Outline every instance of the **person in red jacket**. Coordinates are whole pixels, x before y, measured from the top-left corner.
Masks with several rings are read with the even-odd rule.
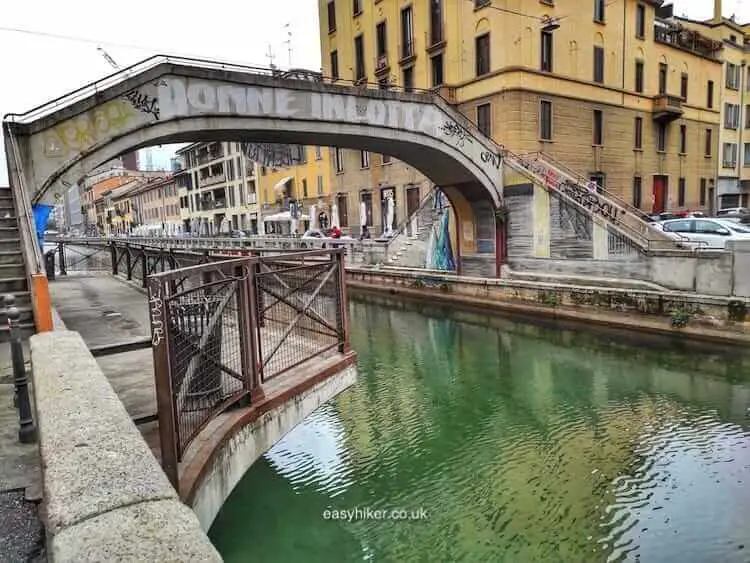
[[[340,238],[342,234],[342,233],[341,229],[337,226],[333,226],[330,231],[329,236],[333,238]]]

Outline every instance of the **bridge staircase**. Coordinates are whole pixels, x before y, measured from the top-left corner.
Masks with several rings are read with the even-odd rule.
[[[15,305],[20,311],[20,327],[25,337],[33,333],[35,326],[28,278],[23,256],[19,227],[12,190],[8,188],[0,188],[0,297],[12,294],[15,298]],[[7,342],[9,335],[6,311],[0,300],[0,342]]]
[[[439,188],[433,187],[422,200],[416,210],[401,223],[395,235],[388,243],[385,264],[395,266],[424,268],[426,264],[429,243],[431,234],[438,223],[442,215],[449,207],[445,207],[441,210],[437,209],[435,204]],[[448,198],[443,198],[446,204]]]
[[[504,164],[548,190],[550,194],[573,205],[595,221],[606,226],[611,233],[617,234],[643,253],[658,250],[675,249],[679,247],[676,241],[663,232],[653,227],[643,211],[629,204],[619,197],[603,188],[591,189],[588,179],[567,167],[546,154],[540,152],[518,155],[506,150],[504,154]]]

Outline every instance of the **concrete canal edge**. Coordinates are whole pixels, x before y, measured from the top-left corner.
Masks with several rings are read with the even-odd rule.
[[[182,499],[193,509],[204,530],[208,530],[222,506],[246,472],[254,462],[321,405],[331,400],[357,382],[356,353],[350,352],[342,358],[335,358],[318,366],[313,377],[308,376],[305,370],[300,370],[277,385],[269,385],[263,400],[249,407],[227,412],[217,418],[185,461],[181,482]]]
[[[750,344],[750,335],[747,331],[750,319],[750,303],[749,299],[698,295],[684,292],[585,286],[544,282],[481,278],[475,278],[415,270],[376,268],[347,268],[347,284],[353,291],[407,298],[437,304],[441,303],[476,309],[507,313],[529,318],[543,318],[665,336],[680,336],[692,340],[710,343],[745,346]]]
[[[110,561],[222,561],[220,556],[203,531],[195,514],[182,502],[79,334],[62,329],[31,336],[30,343],[34,393],[37,419],[44,494],[43,517],[47,532],[47,556],[53,562]]]

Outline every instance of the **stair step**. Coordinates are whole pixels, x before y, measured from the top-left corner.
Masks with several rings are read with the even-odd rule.
[[[7,291],[0,294],[0,309],[3,309],[5,307],[4,302],[4,297],[7,295],[12,295],[15,299],[15,305],[18,307],[31,306],[31,292],[27,291]]]
[[[19,234],[19,230],[17,226],[8,227],[4,226],[0,226],[0,239],[6,239],[4,240],[13,239],[18,239],[17,235]]]
[[[0,238],[0,252],[21,252],[20,242],[20,238],[5,238],[7,239]]]
[[[26,273],[25,266],[22,262],[18,262],[2,263],[0,260],[0,280],[6,278],[25,277]]]
[[[0,294],[27,291],[27,281],[25,276],[23,277],[18,277],[0,278]]]

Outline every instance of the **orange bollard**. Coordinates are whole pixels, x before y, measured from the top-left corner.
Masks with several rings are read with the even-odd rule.
[[[36,328],[37,333],[53,331],[53,323],[51,301],[47,276],[43,273],[31,274],[32,288],[32,303]]]

